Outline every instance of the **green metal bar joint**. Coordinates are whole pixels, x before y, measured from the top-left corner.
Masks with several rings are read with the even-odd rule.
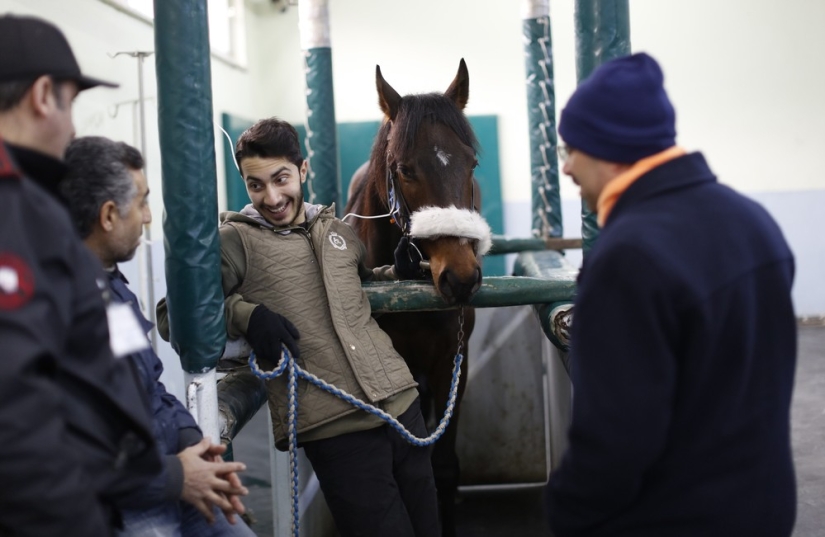
[[[525,252],[518,255],[514,267],[514,273],[519,276],[543,279],[548,278],[557,278],[560,273],[574,280],[574,288],[577,271],[570,266],[562,255],[555,251],[546,251],[542,252]],[[535,302],[534,308],[543,331],[550,341],[564,353],[569,350],[569,316],[564,312],[570,308],[574,293],[568,297],[557,301]],[[565,368],[569,368],[566,362],[566,353],[565,358]]]
[[[231,442],[237,434],[252,418],[267,401],[267,390],[265,381],[254,375],[248,368],[232,370],[222,379],[217,383],[219,412],[225,421],[221,429],[221,439],[225,442]]]

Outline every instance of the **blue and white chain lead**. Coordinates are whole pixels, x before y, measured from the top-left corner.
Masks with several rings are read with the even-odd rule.
[[[298,413],[297,390],[297,378],[302,378],[319,388],[348,402],[354,406],[382,419],[395,429],[407,442],[420,447],[431,445],[441,437],[449,423],[454,411],[462,359],[461,348],[462,327],[459,336],[459,347],[454,359],[454,364],[448,400],[445,412],[434,432],[425,438],[419,438],[407,430],[400,422],[384,411],[359,399],[345,391],[330,384],[300,367],[283,345],[281,358],[274,370],[267,372],[260,369],[254,353],[250,354],[248,363],[253,373],[260,378],[268,380],[278,377],[288,368],[288,438],[290,446],[289,455],[289,463],[291,475],[292,527],[294,537],[299,537],[299,508],[297,454],[297,419]]]

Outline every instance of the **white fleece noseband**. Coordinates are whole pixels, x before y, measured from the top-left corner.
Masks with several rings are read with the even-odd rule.
[[[447,208],[439,207],[425,207],[412,213],[410,220],[410,237],[428,239],[446,236],[464,238],[478,241],[478,255],[482,256],[488,252],[492,245],[491,228],[479,213],[465,209],[460,209],[453,206]]]

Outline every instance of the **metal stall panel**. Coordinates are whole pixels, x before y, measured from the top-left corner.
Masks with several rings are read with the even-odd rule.
[[[546,482],[549,470],[548,461],[547,427],[548,413],[545,401],[544,364],[541,347],[546,339],[536,320],[532,305],[476,310],[476,326],[470,342],[469,379],[462,403],[458,431],[457,451],[461,465],[461,486],[538,484]]]

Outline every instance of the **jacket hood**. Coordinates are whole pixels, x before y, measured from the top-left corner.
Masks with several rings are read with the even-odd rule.
[[[241,222],[257,224],[270,229],[276,228],[264,218],[251,203],[245,206],[240,212],[227,211],[220,214],[220,223],[229,222]],[[311,204],[305,202],[306,220],[310,222],[319,215],[322,211],[326,212],[332,210],[334,216],[334,205],[330,207],[318,204]]]

